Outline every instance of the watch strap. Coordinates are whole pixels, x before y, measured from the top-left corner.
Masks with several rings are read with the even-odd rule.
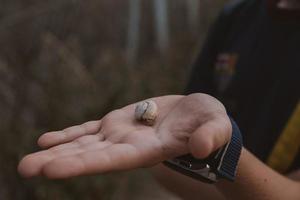
[[[164,161],[163,163],[170,168],[179,172],[185,175],[204,182],[211,183],[216,182],[219,178],[223,178],[227,180],[234,181],[236,174],[238,163],[240,156],[242,148],[242,136],[240,131],[237,125],[233,119],[229,117],[232,125],[232,134],[230,142],[229,142],[221,148],[214,152],[208,157],[204,159],[198,159],[189,154],[177,157],[171,160]]]
[[[219,164],[217,167],[216,171],[218,175],[219,176],[228,180],[233,181],[235,179],[239,160],[242,148],[243,143],[242,140],[242,136],[240,131],[239,128],[234,120],[230,117],[230,119],[232,126],[232,136],[230,142],[226,145],[224,150],[220,156]]]

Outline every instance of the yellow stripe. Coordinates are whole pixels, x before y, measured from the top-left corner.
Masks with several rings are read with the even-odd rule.
[[[279,138],[274,148],[267,161],[267,164],[271,167],[279,172],[283,173],[286,172],[294,160],[297,155],[299,151],[300,145],[300,102],[299,102],[296,108]]]

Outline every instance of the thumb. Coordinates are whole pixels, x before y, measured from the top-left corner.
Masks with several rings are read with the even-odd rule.
[[[200,126],[194,131],[189,139],[188,143],[188,147],[192,155],[196,158],[203,159],[207,157],[213,152],[220,148],[224,145],[230,140],[232,132],[232,126],[230,120],[228,116],[224,114],[216,117],[206,122]]]

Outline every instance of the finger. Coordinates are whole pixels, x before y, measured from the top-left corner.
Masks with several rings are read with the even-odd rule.
[[[43,169],[43,174],[49,178],[53,179],[57,179],[66,178],[83,175],[98,173],[103,173],[112,171],[132,169],[138,167],[142,164],[143,159],[139,159],[139,154],[135,147],[131,145],[127,144],[116,144],[99,151],[99,150],[87,152],[79,154],[72,156],[59,158],[52,161],[47,164]]]
[[[80,145],[82,146],[70,148],[61,150],[51,149],[48,150],[51,151],[57,156],[53,159],[56,159],[62,157],[74,155],[81,153],[88,152],[88,151],[101,150],[111,145],[112,145],[112,143],[108,141],[104,141],[104,142],[91,143]]]
[[[86,135],[94,134],[100,131],[101,125],[101,121],[99,120],[97,121],[92,121],[84,123],[85,124],[70,127],[61,131],[57,131],[51,132],[46,133],[41,136],[38,141],[38,145],[43,148],[48,148],[52,146],[60,144],[69,142],[79,137]]]
[[[44,164],[52,160],[55,156],[49,150],[45,150],[36,153],[30,154],[24,157],[20,162],[18,166],[18,171],[23,177],[28,178],[30,177],[39,175],[42,167]]]
[[[90,145],[94,143],[98,143],[102,141],[104,141],[104,135],[100,134],[92,135],[86,135],[79,138],[71,142],[67,143],[52,147],[50,150],[57,151],[59,151],[72,148],[82,148],[83,146]]]
[[[56,159],[62,157],[74,155],[81,153],[88,152],[88,151],[101,150],[113,144],[109,141],[105,141],[103,142],[98,142],[84,143],[79,146],[77,146],[70,148],[60,148],[62,149],[52,148],[47,151],[51,151],[55,156],[54,159]]]
[[[207,122],[196,129],[192,134],[189,140],[188,146],[192,155],[198,158],[202,159],[208,157],[210,154],[224,145],[230,140],[232,129],[230,121],[228,117],[221,115],[223,116],[219,116],[214,119]]]
[[[18,170],[20,174],[24,177],[31,177],[41,175],[41,171],[44,166],[52,160],[67,156],[70,156],[90,151],[100,150],[105,148],[111,145],[111,142],[107,141],[103,141],[105,142],[99,142],[91,144],[87,144],[79,146],[74,147],[62,147],[68,145],[69,144],[59,145],[62,146],[61,148],[51,148],[48,150],[41,151],[27,156],[22,159],[18,167]]]

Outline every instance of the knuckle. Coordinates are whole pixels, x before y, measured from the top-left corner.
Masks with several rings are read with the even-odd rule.
[[[202,112],[206,111],[207,112],[210,114],[215,113],[222,113],[222,114],[226,113],[226,110],[224,106],[219,100],[212,96],[207,94],[201,93],[194,93],[194,94],[187,95],[185,100],[188,106],[193,106],[191,107],[195,108],[195,105],[203,107],[198,109],[202,111]]]
[[[122,111],[118,109],[116,110],[114,110],[105,115],[103,119],[104,122],[110,121],[114,119],[118,116],[119,116]]]
[[[73,127],[68,127],[70,128],[63,129],[61,133],[62,134],[66,136],[68,136],[72,131]]]
[[[74,139],[74,143],[79,146],[81,146],[85,145],[86,141],[85,138],[79,138],[75,140]]]

